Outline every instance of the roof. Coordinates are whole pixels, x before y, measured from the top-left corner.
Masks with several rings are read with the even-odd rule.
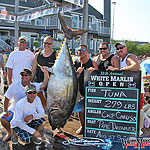
[[[103,15],[97,10],[89,4],[88,7],[89,5],[88,10],[89,15],[93,15],[94,16],[98,19],[103,19]],[[79,9],[73,11],[71,12],[83,13],[83,8]]]

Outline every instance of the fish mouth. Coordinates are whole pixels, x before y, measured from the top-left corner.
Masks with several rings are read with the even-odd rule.
[[[50,125],[51,123],[52,130],[55,130],[57,128],[58,129],[63,128],[66,123],[66,115],[63,114],[65,114],[64,111],[60,110],[62,109],[55,108],[53,108],[49,110],[48,113],[48,118]]]

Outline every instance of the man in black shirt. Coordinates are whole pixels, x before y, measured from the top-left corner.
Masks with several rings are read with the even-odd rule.
[[[89,72],[93,72],[93,71],[98,69],[98,68],[97,64],[90,59],[88,55],[88,53],[87,46],[85,45],[80,45],[77,50],[78,50],[79,60],[75,61],[75,66],[74,64],[78,77],[79,91],[81,95],[81,100],[80,98],[79,104],[80,102],[83,108],[85,107],[83,107],[84,101],[85,92],[84,81],[84,70],[86,70],[86,68]],[[84,112],[83,109],[80,113],[79,111],[79,118],[81,123],[81,127],[75,132],[78,134],[83,134],[84,118]],[[74,112],[78,112],[75,110],[78,103],[75,106],[73,113]]]
[[[94,61],[98,64],[98,68],[102,71],[110,70],[112,71],[121,69],[120,68],[120,60],[118,56],[111,54],[110,55],[110,50],[108,46],[108,43],[104,42],[105,43],[101,43],[99,49],[99,55],[92,60]]]

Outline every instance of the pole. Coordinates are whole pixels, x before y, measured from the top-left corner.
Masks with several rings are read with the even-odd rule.
[[[116,2],[112,2],[113,6],[114,4],[113,13],[113,19],[112,32],[112,39],[113,41],[114,29],[114,20],[115,12],[115,8]]]
[[[84,8],[83,12],[84,10],[83,15],[83,30],[87,30],[88,28],[88,0],[84,0]],[[87,32],[83,34],[82,37],[82,44],[87,45],[88,33]]]
[[[17,20],[17,16],[16,14],[15,25],[15,40],[14,47],[17,47],[18,45],[18,38],[19,26],[19,22]],[[19,11],[19,0],[15,0],[15,13],[17,14]]]

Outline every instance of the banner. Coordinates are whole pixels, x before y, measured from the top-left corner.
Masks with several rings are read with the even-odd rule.
[[[77,5],[81,7],[83,7],[84,3],[84,0],[64,0],[64,1]]]
[[[83,7],[83,0],[66,0],[64,1],[68,2],[72,4],[66,4],[58,7],[54,7],[41,10],[30,13],[28,13],[24,15],[19,16],[17,17],[17,21],[26,21],[35,19],[41,17],[49,15],[56,14],[59,12],[61,13],[64,12],[69,12],[74,10],[79,9]],[[5,10],[4,12],[4,10],[0,12],[0,19],[5,20],[11,21],[15,21],[16,16],[14,15],[7,14],[9,13]]]

